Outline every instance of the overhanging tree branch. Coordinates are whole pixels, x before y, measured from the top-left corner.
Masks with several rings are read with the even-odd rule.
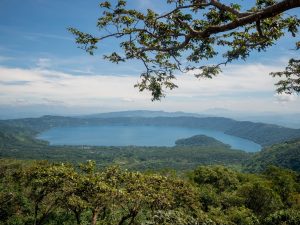
[[[96,37],[70,27],[70,31],[76,36],[76,42],[89,53],[93,54],[98,44],[107,39],[116,38],[124,54],[121,55],[115,52],[104,57],[114,63],[125,62],[131,59],[138,59],[145,65],[146,72],[141,73],[141,82],[136,85],[141,91],[148,90],[152,93],[153,100],[157,100],[164,96],[164,89],[172,89],[177,86],[171,81],[175,78],[174,71],[200,70],[196,77],[213,77],[220,72],[220,65],[229,63],[235,60],[241,59],[246,60],[252,51],[262,51],[275,44],[277,40],[288,32],[296,36],[300,24],[300,20],[295,16],[287,16],[282,13],[291,9],[300,7],[300,0],[283,0],[279,2],[274,0],[263,0],[257,1],[255,6],[242,12],[240,4],[225,4],[217,0],[166,0],[166,3],[171,5],[169,12],[159,14],[149,9],[144,13],[134,9],[128,9],[124,0],[119,0],[114,7],[109,1],[104,1],[100,5],[104,10],[102,15],[98,20],[98,27],[100,31],[100,35]],[[218,55],[224,59],[215,65],[205,66],[205,60],[213,59]],[[222,52],[216,51],[221,48]]]

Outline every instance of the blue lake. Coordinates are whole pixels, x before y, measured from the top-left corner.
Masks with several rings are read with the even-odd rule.
[[[78,127],[56,127],[41,133],[37,138],[48,141],[52,145],[82,145],[105,146],[127,146],[131,145],[140,146],[174,146],[177,139],[186,138],[201,134],[212,137],[226,144],[228,144],[234,149],[240,149],[249,152],[260,151],[261,146],[249,140],[225,134],[219,131],[215,131],[203,129],[198,129],[179,127],[143,126],[80,126]]]

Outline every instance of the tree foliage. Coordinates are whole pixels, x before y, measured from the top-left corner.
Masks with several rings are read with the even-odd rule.
[[[97,27],[100,31],[99,37],[97,36],[82,32],[75,28],[68,28],[76,37],[76,42],[89,53],[93,54],[99,44],[106,39],[116,38],[123,53],[113,52],[103,57],[114,63],[119,63],[135,59],[140,60],[145,67],[145,71],[141,73],[141,80],[136,86],[140,91],[149,90],[152,94],[153,100],[160,99],[164,94],[165,89],[172,89],[178,87],[173,82],[176,71],[188,72],[193,71],[196,77],[212,78],[221,71],[221,66],[239,59],[246,60],[252,51],[264,51],[288,32],[295,37],[299,27],[300,20],[295,16],[283,13],[290,9],[300,7],[300,2],[296,0],[264,0],[250,1],[255,3],[253,7],[244,9],[240,1],[234,1],[230,4],[225,4],[217,0],[166,0],[168,12],[161,14],[150,9],[145,12],[134,9],[128,9],[126,0],[118,0],[117,2],[103,1],[100,5],[103,12],[97,22]],[[287,80],[278,83],[280,92],[285,91],[299,91],[299,87],[295,89],[295,84],[299,84],[299,64],[297,60],[292,60],[286,72],[272,74],[276,76],[286,75]],[[209,64],[209,59],[220,59],[219,63],[213,65]]]
[[[277,83],[276,84],[278,93],[288,93],[286,94],[299,93],[300,91],[300,60],[294,59],[290,59],[289,61],[289,65],[286,67],[284,71],[280,72],[274,72],[270,74],[274,77],[282,77],[285,78],[281,80]]]
[[[173,174],[162,175],[157,173],[144,173],[125,170],[118,167],[112,166],[99,170],[93,161],[89,161],[76,167],[63,163],[50,163],[45,161],[30,162],[7,160],[0,163],[0,225],[52,225],[57,224],[74,225],[99,224],[112,225],[197,225],[201,224],[218,225],[258,225],[281,224],[294,225],[299,224],[300,192],[299,174],[272,166],[262,174],[245,174],[220,166],[202,166],[190,172],[188,177],[181,178]]]

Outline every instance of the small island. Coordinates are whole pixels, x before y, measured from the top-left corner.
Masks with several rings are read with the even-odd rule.
[[[204,135],[196,135],[188,138],[180,139],[179,139],[175,141],[176,146],[193,146],[210,147],[229,147],[231,146],[223,143],[224,142],[219,141],[214,138]]]

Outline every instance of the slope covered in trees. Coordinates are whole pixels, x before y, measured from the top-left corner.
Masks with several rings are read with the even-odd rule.
[[[249,171],[260,171],[264,170],[267,166],[271,165],[275,165],[281,167],[288,168],[292,170],[299,171],[300,173],[300,138],[295,140],[278,144],[268,147],[257,153],[252,157],[250,161],[246,163],[246,166]]]
[[[211,147],[230,147],[230,146],[223,143],[215,139],[216,138],[209,137],[205,135],[196,135],[191,137],[182,139],[179,139],[174,143],[178,146],[194,146]]]
[[[46,159],[52,161],[62,161],[75,164],[79,162],[83,162],[87,160],[94,160],[99,168],[113,164],[121,165],[124,168],[135,170],[147,170],[174,169],[178,171],[181,171],[194,168],[199,165],[203,165],[220,164],[240,167],[241,163],[245,162],[250,159],[251,155],[245,152],[238,150],[233,150],[228,147],[220,147],[211,146],[201,147],[197,146],[191,147],[136,147],[132,146],[124,147],[106,147],[84,146],[50,146],[45,143],[34,142],[29,145],[22,145],[18,142],[15,142],[14,139],[6,139],[0,148],[0,158],[30,159],[41,160]]]
[[[55,224],[78,225],[89,224],[93,225],[100,224],[123,225],[127,224],[178,225],[196,225],[200,224],[221,225],[280,225],[284,224],[295,225],[300,223],[299,204],[300,191],[299,174],[294,172],[273,167],[268,168],[263,174],[255,175],[243,174],[220,166],[206,167],[199,167],[189,173],[187,177],[181,178],[173,174],[162,174],[132,172],[111,166],[101,170],[97,170],[94,163],[90,161],[77,167],[60,163],[54,164],[43,161],[29,163],[9,160],[0,160],[0,224],[25,224],[46,225]]]

